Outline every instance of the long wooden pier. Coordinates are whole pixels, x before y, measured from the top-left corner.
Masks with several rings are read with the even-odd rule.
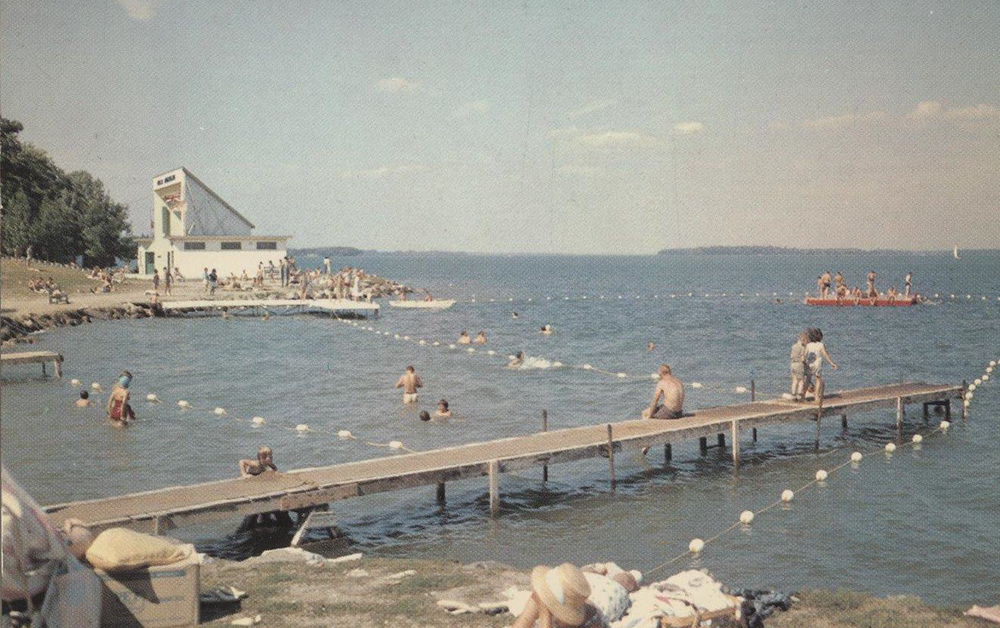
[[[51,362],[56,376],[61,378],[61,365],[64,359],[62,355],[58,353],[50,351],[33,351],[29,352],[5,353],[0,354],[0,366],[20,364],[38,363],[42,365],[42,371],[43,375],[47,375],[46,368],[46,364]]]
[[[495,513],[499,504],[498,477],[505,472],[596,457],[608,458],[613,476],[614,450],[664,445],[664,456],[669,460],[672,444],[698,437],[704,453],[708,436],[716,435],[721,446],[728,433],[733,460],[738,466],[740,441],[747,435],[756,439],[756,428],[773,424],[815,421],[817,448],[822,418],[838,415],[846,428],[847,414],[895,407],[897,431],[901,429],[907,405],[922,403],[925,416],[929,405],[944,406],[950,418],[950,400],[961,399],[966,387],[910,383],[836,392],[827,396],[822,407],[778,399],[701,409],[679,420],[634,420],[565,429],[440,449],[239,479],[230,479],[187,486],[179,486],[115,497],[53,505],[45,508],[57,525],[72,517],[83,521],[94,529],[122,526],[155,533],[190,524],[275,511],[301,511],[357,496],[435,484],[439,500],[444,498],[444,482],[489,475],[491,508]]]
[[[271,316],[310,313],[337,316],[378,316],[380,308],[379,304],[343,299],[204,299],[206,300],[165,301],[160,304],[165,314],[170,315],[194,314],[199,315],[219,315],[223,312],[233,315],[262,316],[266,314]]]

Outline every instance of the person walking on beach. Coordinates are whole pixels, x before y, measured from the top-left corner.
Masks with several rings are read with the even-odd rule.
[[[216,270],[214,267],[208,275],[209,295],[214,297],[218,282],[218,276]]]
[[[203,289],[205,294],[207,295],[209,290],[209,270],[206,266],[203,271]]]
[[[815,399],[818,405],[822,402],[825,385],[822,376],[822,368],[824,360],[830,363],[832,369],[837,370],[839,367],[832,359],[827,351],[823,342],[823,335],[822,331],[816,328],[810,328],[807,332],[809,341],[806,346],[808,366],[807,375],[815,380]]]
[[[403,375],[400,377],[395,386],[396,389],[403,388],[403,404],[417,403],[418,399],[417,389],[423,387],[421,379],[415,374],[415,370],[413,366],[407,366]]]
[[[123,371],[118,381],[111,391],[106,407],[109,419],[116,425],[125,426],[129,421],[135,421],[135,413],[129,404],[130,396],[129,388],[132,378],[132,374],[127,370]]]
[[[678,419],[683,416],[684,391],[682,382],[672,374],[671,367],[666,364],[661,364],[658,371],[660,377],[655,387],[652,405],[641,413],[641,419],[658,419],[663,420]],[[650,447],[644,447],[641,452],[645,456]]]
[[[243,459],[239,461],[238,465],[241,477],[246,478],[259,475],[269,469],[276,472],[277,468],[273,461],[273,453],[271,447],[263,446],[258,449],[256,460],[247,459]]]
[[[152,279],[154,292],[158,293],[159,289],[160,281],[160,276],[158,270],[154,270],[154,274]]]
[[[791,394],[796,401],[802,401],[804,397],[806,386],[806,370],[807,348],[809,337],[806,332],[802,332],[791,349],[790,356],[791,388]]]
[[[172,275],[168,267],[164,267],[164,295],[171,295],[171,289],[173,281]]]

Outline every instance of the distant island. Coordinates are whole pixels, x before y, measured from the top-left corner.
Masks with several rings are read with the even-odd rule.
[[[859,248],[797,248],[759,245],[761,246],[751,246],[715,246],[680,248],[669,248],[658,251],[657,255],[677,255],[686,254],[709,255],[790,255],[813,254],[875,254],[879,255],[892,254],[918,254],[937,255],[945,251],[911,251],[887,249],[868,250]]]
[[[331,247],[319,247],[305,248],[290,250],[290,253],[294,255],[320,255],[343,256],[355,256],[362,255],[365,251],[354,247],[336,246]]]

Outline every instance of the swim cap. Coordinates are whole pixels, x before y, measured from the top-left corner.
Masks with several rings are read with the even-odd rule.
[[[131,381],[131,377],[124,375],[119,378],[119,383],[122,387],[127,389],[129,386]]]

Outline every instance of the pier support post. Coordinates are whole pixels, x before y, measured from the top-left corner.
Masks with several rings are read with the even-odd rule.
[[[962,380],[962,385],[960,401],[961,401],[960,408],[960,416],[963,423],[966,419],[967,412],[966,409],[966,397],[968,389],[968,385],[966,380]]]
[[[725,434],[720,432],[717,436],[717,443],[720,448],[724,448],[725,446]]]
[[[707,455],[707,437],[699,437],[699,447],[701,455],[703,456]]]
[[[42,362],[41,365],[42,369],[43,377],[48,375],[47,374],[46,366],[45,362]]]
[[[665,464],[670,462],[672,459],[672,447],[671,443],[666,443],[664,446],[664,460]]]
[[[823,403],[822,398],[820,398],[817,409],[815,421],[816,423],[814,441],[814,453],[819,451],[821,420],[823,413]]]
[[[611,424],[607,424],[607,432],[608,438],[607,442],[610,479],[611,492],[615,492],[616,486],[614,459],[613,429]]]
[[[929,407],[928,403],[924,402],[922,405],[923,413],[923,418],[925,422],[927,422],[929,418]]]
[[[491,516],[495,516],[499,510],[499,460],[492,460],[488,463],[489,481],[489,496],[490,512]]]
[[[443,505],[445,503],[445,499],[446,491],[444,482],[437,483],[436,495],[436,499],[438,503]]]
[[[841,415],[841,423],[843,431],[848,429],[848,422],[846,413]]]
[[[735,469],[739,469],[739,435],[740,429],[738,421],[734,420],[731,423],[731,449],[734,467]]]
[[[945,420],[948,420],[950,423],[951,417],[951,400],[947,399],[945,403]]]
[[[54,362],[54,371],[56,377],[62,377],[61,366],[61,355],[59,359],[58,357]]]
[[[901,397],[897,397],[896,402],[896,422],[897,438],[901,439],[902,435],[902,430],[904,417],[904,413],[902,399]]]
[[[548,419],[547,410],[542,409],[542,432],[547,432],[547,421]],[[548,482],[548,466],[546,463],[542,468],[543,482]]]
[[[752,378],[751,381],[750,394],[751,392],[751,401],[754,402],[756,401],[756,392],[755,379]],[[752,427],[752,438],[753,442],[757,442],[758,438],[758,432],[756,427]]]

